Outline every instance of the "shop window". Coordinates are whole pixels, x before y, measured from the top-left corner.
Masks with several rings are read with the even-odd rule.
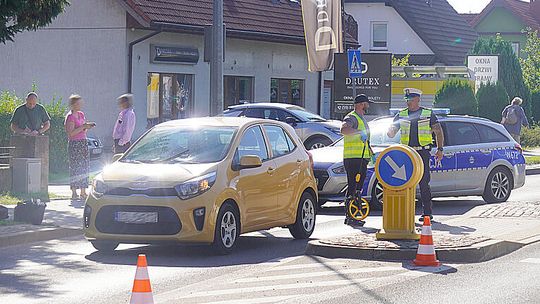
[[[291,104],[297,105],[303,107],[304,105],[304,80],[288,79],[283,79],[271,78],[271,102],[275,102]]]
[[[193,75],[183,74],[171,74],[149,73],[148,76],[147,99],[147,120],[148,128],[162,122],[175,119],[187,118],[191,116],[193,109]]]
[[[373,24],[372,22],[372,46],[371,44],[372,49],[387,49],[387,23],[378,22],[374,22]]]
[[[230,106],[238,104],[247,103],[253,102],[253,78],[251,77],[225,76],[224,79],[224,109],[226,109]]]

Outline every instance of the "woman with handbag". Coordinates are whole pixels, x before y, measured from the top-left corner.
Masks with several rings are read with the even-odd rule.
[[[70,110],[66,116],[64,125],[69,141],[68,147],[70,180],[70,185],[72,192],[72,200],[80,199],[77,193],[77,189],[80,189],[80,198],[84,200],[87,198],[86,189],[89,184],[89,153],[86,134],[88,129],[95,127],[95,123],[86,122],[84,113],[81,111],[83,103],[82,97],[78,95],[70,95],[69,102]]]

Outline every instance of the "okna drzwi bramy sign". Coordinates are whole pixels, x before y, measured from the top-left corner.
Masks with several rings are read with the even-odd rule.
[[[362,78],[355,78],[357,94],[366,94],[370,100],[375,103],[370,106],[369,115],[385,115],[389,112],[391,97],[391,54],[385,54],[363,53],[361,57]],[[344,114],[353,110],[353,80],[349,77],[348,64],[348,57],[346,53],[344,54],[335,54],[334,65],[334,100],[333,111],[337,114]]]
[[[490,83],[494,84],[498,81],[499,57],[491,55],[487,56],[468,56],[468,68],[474,72],[475,82],[476,89],[478,89],[483,82],[485,84]]]

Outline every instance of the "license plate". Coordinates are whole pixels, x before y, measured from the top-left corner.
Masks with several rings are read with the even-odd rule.
[[[98,154],[102,153],[102,149],[100,148],[96,148],[98,149],[93,149],[92,152],[92,154]]]
[[[115,221],[120,222],[127,223],[140,224],[153,223],[157,223],[158,221],[158,213],[156,212],[116,212],[115,217]]]

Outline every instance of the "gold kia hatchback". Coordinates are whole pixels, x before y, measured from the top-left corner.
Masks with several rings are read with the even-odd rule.
[[[110,251],[115,249],[119,243],[140,243],[179,242],[211,244],[218,253],[227,254],[233,249],[241,233],[286,226],[295,238],[305,239],[312,235],[315,225],[317,194],[311,158],[292,128],[286,124],[267,120],[242,118],[212,117],[177,120],[160,124],[148,131],[123,155],[105,169],[93,182],[92,192],[87,201],[84,211],[84,226],[85,236],[97,250]]]

